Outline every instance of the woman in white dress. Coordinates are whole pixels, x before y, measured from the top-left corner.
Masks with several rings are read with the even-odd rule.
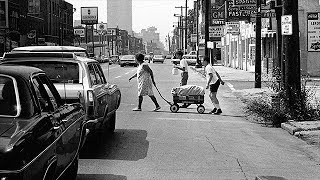
[[[144,63],[144,55],[142,54],[137,54],[136,56],[136,60],[139,65],[137,69],[137,73],[135,73],[131,78],[130,76],[129,81],[134,78],[137,77],[138,87],[138,96],[139,100],[138,107],[134,108],[133,111],[141,111],[141,107],[143,99],[143,96],[149,96],[156,106],[154,110],[155,111],[159,110],[161,108],[158,103],[155,97],[153,92],[152,85],[156,86],[154,79],[153,72],[148,65],[149,64]]]

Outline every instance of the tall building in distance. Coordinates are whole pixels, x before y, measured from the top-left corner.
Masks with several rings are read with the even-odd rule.
[[[115,28],[117,27],[123,30],[127,30],[131,35],[132,31],[132,0],[107,0],[107,19],[108,27],[111,28]]]

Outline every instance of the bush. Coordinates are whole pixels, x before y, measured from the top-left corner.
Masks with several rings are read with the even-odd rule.
[[[276,127],[280,127],[281,123],[285,122],[289,120],[303,121],[320,120],[320,108],[319,101],[315,97],[315,92],[313,86],[307,86],[308,80],[303,79],[302,81],[301,92],[297,92],[291,91],[291,92],[295,98],[293,103],[288,103],[288,99],[284,90],[280,88],[278,81],[274,80],[264,82],[270,90],[274,93],[278,94],[278,106],[273,102],[274,98],[271,97],[271,94],[262,94],[253,98],[245,99],[246,107],[248,113],[252,113],[257,115],[263,119],[266,124],[271,124]]]

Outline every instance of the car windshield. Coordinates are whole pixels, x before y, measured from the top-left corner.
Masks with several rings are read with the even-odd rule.
[[[123,60],[135,60],[135,56],[133,55],[125,55],[120,58]]]
[[[163,56],[161,55],[155,55],[154,58],[163,58]]]
[[[17,107],[17,102],[16,87],[14,86],[13,79],[9,77],[1,75],[0,78],[0,115],[3,116],[16,116],[18,112]]]

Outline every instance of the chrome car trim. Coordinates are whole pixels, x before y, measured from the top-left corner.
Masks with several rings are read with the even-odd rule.
[[[24,166],[20,169],[16,170],[0,170],[0,174],[3,173],[19,173],[26,169],[28,167],[46,151],[61,138],[61,137],[66,131],[70,127],[80,119],[82,118],[86,118],[86,115],[85,114],[80,117],[72,124],[59,136],[58,136],[54,142],[53,142],[45,149],[29,162]]]
[[[93,120],[89,120],[84,124],[94,123],[94,124],[98,123],[98,119],[91,119]]]
[[[45,180],[47,174],[49,169],[50,169],[53,164],[54,163],[58,160],[56,158],[54,155],[52,162],[50,162],[46,169],[46,170],[43,176],[43,180]]]

